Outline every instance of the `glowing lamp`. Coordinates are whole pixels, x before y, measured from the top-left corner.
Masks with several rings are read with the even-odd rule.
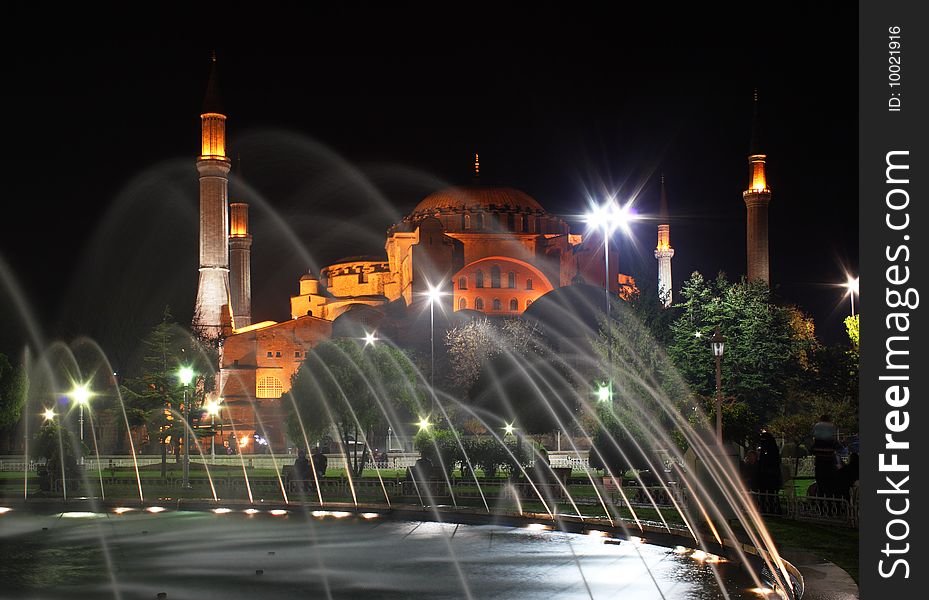
[[[88,384],[78,384],[67,394],[74,402],[80,405],[86,405],[89,401],[93,394],[89,389]]]
[[[214,417],[219,413],[220,409],[220,405],[216,402],[210,401],[205,404],[204,408],[208,414]]]
[[[610,198],[607,202],[601,205],[594,206],[592,210],[585,215],[586,222],[589,228],[603,230],[607,236],[618,228],[628,232],[631,221],[635,220],[635,216],[631,211],[631,202],[621,206],[614,198]]]
[[[597,397],[600,402],[607,402],[610,398],[610,387],[607,385],[602,385],[598,387],[597,393]]]
[[[711,344],[714,356],[717,357],[721,357],[723,356],[726,338],[721,334],[718,325],[714,331],[714,335],[710,339]]]
[[[47,408],[43,413],[43,415],[46,421],[50,421],[54,419],[56,415],[56,414],[53,409],[49,408]]]
[[[515,430],[514,424],[510,423],[504,427],[505,434],[508,435],[513,435],[513,434]]]
[[[428,288],[425,294],[430,304],[438,304],[440,301],[442,296],[446,295],[446,292],[442,291],[441,286],[434,286],[430,283],[427,283]]]
[[[849,274],[846,286],[852,293],[859,294],[859,277],[852,278]]]
[[[424,417],[419,420],[417,424],[418,424],[420,430],[426,430],[431,424],[428,418]]]
[[[373,345],[378,339],[374,332],[366,332],[364,338],[365,346]]]
[[[194,376],[194,372],[192,368],[188,366],[185,366],[180,368],[177,375],[180,383],[187,387],[192,381]]]

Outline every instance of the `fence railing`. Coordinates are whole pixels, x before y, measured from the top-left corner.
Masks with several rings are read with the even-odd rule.
[[[859,523],[859,501],[858,494],[854,491],[847,497],[798,496],[773,493],[747,492],[748,499],[753,502],[761,514],[768,516],[778,516],[794,520],[811,521],[838,524],[853,527],[857,527]]]

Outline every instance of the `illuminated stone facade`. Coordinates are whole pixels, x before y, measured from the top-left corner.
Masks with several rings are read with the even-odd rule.
[[[256,432],[277,448],[285,444],[282,420],[287,409],[280,405],[307,350],[333,334],[333,327],[348,313],[362,323],[379,321],[390,304],[412,308],[421,303],[429,285],[440,286],[446,293],[442,300],[448,311],[476,311],[491,316],[519,316],[535,301],[552,290],[580,282],[603,287],[605,279],[603,238],[572,233],[566,221],[545,211],[537,201],[521,191],[510,188],[475,186],[444,189],[423,199],[410,214],[388,229],[385,245],[386,259],[367,257],[346,258],[322,268],[318,277],[310,272],[300,277],[297,294],[290,299],[292,320],[283,323],[265,322],[238,328],[224,340],[218,389],[230,423],[235,423],[236,439],[243,451],[253,451]],[[618,272],[618,253],[611,247],[609,280],[612,293],[626,298],[635,287],[631,278]]]

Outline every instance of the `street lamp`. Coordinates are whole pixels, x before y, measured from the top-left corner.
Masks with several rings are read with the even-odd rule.
[[[93,394],[89,389],[89,384],[86,383],[82,384],[76,384],[67,395],[79,406],[79,423],[80,439],[83,446],[84,434],[84,430],[83,426],[84,420],[83,414],[85,405],[90,403],[89,401]],[[81,451],[80,464],[83,465],[84,461],[83,451]]]
[[[183,478],[182,487],[186,488],[189,487],[189,451],[190,447],[189,430],[190,416],[188,396],[188,389],[190,384],[194,377],[194,372],[192,368],[188,366],[179,368],[178,375],[179,382],[184,386],[184,407],[185,413],[184,436],[184,449]]]
[[[609,240],[612,233],[618,228],[629,234],[631,231],[628,224],[635,218],[630,211],[631,202],[623,206],[618,203],[615,198],[611,197],[605,203],[594,207],[586,216],[586,221],[589,228],[602,231],[604,248],[604,263],[605,305],[607,332],[608,366],[608,388],[609,396],[612,397],[612,333],[611,308],[609,258]]]
[[[847,275],[847,282],[843,285],[848,289],[848,293],[850,298],[851,306],[851,316],[854,317],[855,315],[855,311],[854,296],[859,293],[859,277],[852,278],[851,275]]]
[[[429,417],[421,417],[418,422],[417,424],[420,430],[425,430],[429,428],[431,424],[428,418]]]
[[[211,418],[211,464],[215,463],[215,417],[218,413],[220,409],[220,406],[219,402],[210,401],[206,404],[205,408]]]
[[[50,421],[54,420],[56,415],[55,411],[51,408],[46,408],[44,412],[43,413],[44,418],[46,421]]]
[[[721,359],[723,355],[726,338],[722,335],[718,326],[717,326],[712,337],[710,339],[712,350],[715,358],[716,368],[716,437],[718,445],[722,446],[723,441],[722,434],[722,404],[721,381]]]
[[[366,332],[364,337],[365,347],[370,345],[374,345],[378,339],[375,332]]]
[[[607,384],[600,385],[597,390],[597,397],[600,402],[605,402],[609,400],[611,395],[610,383],[605,383]]]
[[[441,288],[441,284],[434,287],[431,283],[427,282],[427,291],[424,293],[429,303],[430,309],[430,357],[431,361],[430,374],[430,385],[433,404],[435,403],[434,375],[435,371],[435,350],[434,335],[435,331],[434,326],[434,313],[435,305],[441,301],[441,297],[447,294]]]
[[[504,430],[505,436],[507,436],[514,435],[515,429],[515,427],[513,423],[509,423],[505,425]]]

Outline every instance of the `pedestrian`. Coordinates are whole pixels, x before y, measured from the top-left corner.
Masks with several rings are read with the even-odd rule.
[[[850,453],[848,463],[838,470],[836,478],[837,495],[849,500],[851,490],[859,480],[859,457],[858,453]]]
[[[308,490],[308,481],[310,477],[310,466],[305,449],[298,449],[298,455],[294,462],[292,472],[292,476],[296,483],[298,490],[304,491]]]
[[[824,414],[814,426],[812,434],[813,441],[811,447],[814,458],[815,477],[817,486],[817,493],[821,496],[831,496],[836,494],[837,455],[836,428],[829,414]]]
[[[318,478],[323,478],[326,474],[328,463],[327,456],[322,452],[320,447],[318,446],[314,448],[312,457],[313,467]]]
[[[758,450],[758,488],[763,496],[762,511],[776,514],[780,512],[779,501],[779,494],[782,483],[781,476],[781,460],[778,445],[773,435],[768,430],[762,430],[760,444]]]

